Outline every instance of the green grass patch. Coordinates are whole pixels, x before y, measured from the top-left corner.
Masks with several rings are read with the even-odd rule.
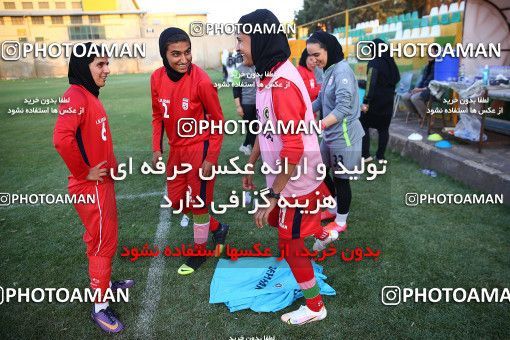
[[[501,288],[510,286],[510,209],[504,206],[484,205],[426,205],[412,208],[404,204],[406,192],[429,193],[474,193],[471,189],[448,177],[431,178],[421,174],[418,165],[406,158],[388,152],[388,172],[374,181],[359,180],[352,183],[353,196],[348,230],[337,244],[340,248],[369,246],[382,251],[379,261],[343,262],[338,258],[330,258],[323,263],[329,284],[337,290],[336,297],[324,297],[329,316],[323,321],[299,327],[290,327],[279,320],[280,313],[228,312],[225,305],[209,305],[209,286],[217,260],[211,258],[196,274],[181,278],[176,272],[182,259],[166,260],[162,281],[162,296],[155,308],[153,327],[155,337],[227,339],[231,336],[239,336],[314,339],[407,337],[412,338],[508,338],[510,328],[509,303],[408,303],[398,306],[386,306],[381,303],[381,287],[389,285],[424,288],[443,287]],[[82,241],[83,227],[72,205],[0,207],[0,287],[86,287],[88,283],[85,247]],[[0,192],[19,193],[66,193],[68,170],[52,146],[52,133],[56,115],[7,115],[8,108],[22,106],[25,97],[55,98],[63,94],[68,85],[66,79],[36,79],[32,80],[0,81],[0,165]],[[149,74],[110,76],[100,97],[109,116],[117,160],[123,162],[132,157],[136,165],[151,159],[151,115]],[[26,303],[0,305],[0,338],[97,338],[102,332],[89,320],[90,304]],[[159,195],[118,200],[119,218],[119,246],[152,244],[159,220]],[[145,258],[133,263],[120,257],[119,252],[114,261],[113,278],[134,278],[138,283],[130,292],[130,303],[115,306],[127,328],[120,337],[134,338],[150,261]],[[258,241],[275,248],[277,233],[271,228],[257,229],[250,215],[240,208],[228,211],[220,220],[231,225],[228,242],[246,249]],[[117,195],[133,195],[164,190],[164,178],[137,173],[116,184]],[[174,246],[192,241],[192,227],[180,228],[180,216],[171,216],[168,243]],[[228,176],[217,179],[215,201],[225,202],[232,190],[241,191],[241,176]],[[220,163],[241,154],[237,151],[245,136],[225,136]],[[226,119],[237,119],[230,88],[218,91]],[[220,81],[221,73],[215,70],[209,72],[214,81]],[[262,188],[265,180],[258,175],[255,182]],[[297,308],[301,300],[283,312]]]

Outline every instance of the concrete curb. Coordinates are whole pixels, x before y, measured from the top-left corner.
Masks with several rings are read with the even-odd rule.
[[[447,175],[465,184],[470,187],[485,193],[496,194],[503,194],[507,199],[503,199],[505,205],[510,206],[510,175],[504,173],[499,170],[493,168],[438,148],[423,141],[411,141],[407,139],[407,135],[402,135],[395,131],[390,131],[390,137],[388,147],[393,151],[398,153],[402,156],[408,157],[418,162],[424,168],[433,169],[439,173]]]

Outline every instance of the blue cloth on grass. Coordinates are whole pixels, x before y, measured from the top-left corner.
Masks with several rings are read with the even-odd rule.
[[[245,257],[234,261],[223,259],[219,259],[210,287],[210,303],[225,303],[231,312],[248,309],[258,312],[276,312],[290,305],[296,300],[304,296],[285,260],[278,261],[276,257],[262,258]],[[327,277],[322,273],[323,267],[312,262],[316,279],[322,295],[336,295],[335,290],[324,281]]]

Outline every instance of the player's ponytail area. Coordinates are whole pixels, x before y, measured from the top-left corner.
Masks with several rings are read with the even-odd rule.
[[[388,153],[388,171],[373,181],[362,179],[352,182],[352,203],[350,208],[348,229],[334,243],[338,253],[319,262],[330,286],[336,290],[336,296],[323,296],[328,316],[322,321],[297,327],[282,323],[280,316],[305,304],[303,298],[277,313],[257,313],[248,309],[231,313],[224,304],[209,304],[210,284],[219,258],[211,257],[191,275],[179,275],[177,270],[186,259],[178,256],[141,256],[133,261],[131,256],[120,256],[127,249],[158,246],[162,252],[166,244],[173,248],[193,243],[193,220],[185,228],[180,225],[182,215],[173,215],[171,210],[160,207],[166,186],[163,176],[141,174],[139,165],[151,159],[151,106],[148,74],[110,76],[100,98],[107,112],[118,162],[125,162],[132,157],[134,172],[115,184],[119,224],[119,247],[113,261],[113,279],[132,278],[138,283],[129,291],[129,302],[112,304],[126,327],[119,337],[128,338],[226,339],[231,337],[284,339],[291,338],[312,339],[355,338],[397,333],[409,337],[483,336],[495,335],[494,329],[508,329],[508,307],[503,304],[469,304],[437,303],[432,307],[428,303],[388,306],[381,303],[381,290],[383,286],[425,287],[505,287],[510,281],[507,251],[510,245],[508,234],[509,209],[501,206],[456,206],[434,205],[412,208],[403,203],[407,192],[468,193],[473,191],[444,176],[434,178],[420,175],[418,165],[396,154]],[[0,287],[88,287],[85,247],[82,241],[83,227],[72,205],[0,206]],[[0,179],[0,191],[8,193],[66,193],[67,172],[51,143],[51,134],[57,116],[49,114],[6,115],[8,108],[22,105],[25,98],[57,98],[67,86],[67,79],[0,81],[0,133],[2,173]],[[0,304],[0,338],[97,338],[103,334],[89,319],[91,303],[11,303]],[[251,249],[257,241],[277,254],[277,230],[271,227],[257,228],[247,208],[234,208],[215,218],[231,226],[226,243],[239,249]],[[232,191],[242,192],[242,175],[220,175],[216,181],[214,202],[227,203]],[[219,162],[224,166],[231,157],[240,156],[243,165],[247,157],[239,152],[244,135],[225,136]],[[225,119],[237,119],[231,88],[221,88],[219,96]],[[356,247],[381,251],[377,260],[367,258],[357,261],[347,258]],[[221,82],[221,72],[208,70],[213,82]],[[265,188],[263,176],[255,175],[256,188]],[[304,243],[312,250],[313,238]],[[169,153],[165,144],[164,160]],[[212,249],[211,234],[207,245]]]

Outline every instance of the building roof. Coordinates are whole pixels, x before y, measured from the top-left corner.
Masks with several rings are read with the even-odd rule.
[[[144,10],[134,10],[112,11],[94,11],[72,10],[10,10],[4,10],[0,12],[0,16],[13,16],[17,17],[36,16],[61,16],[96,15],[102,15],[139,14],[143,14],[148,13]]]
[[[206,15],[209,13],[205,11],[200,11],[196,10],[198,11],[180,11],[174,12],[177,16],[194,15]]]

